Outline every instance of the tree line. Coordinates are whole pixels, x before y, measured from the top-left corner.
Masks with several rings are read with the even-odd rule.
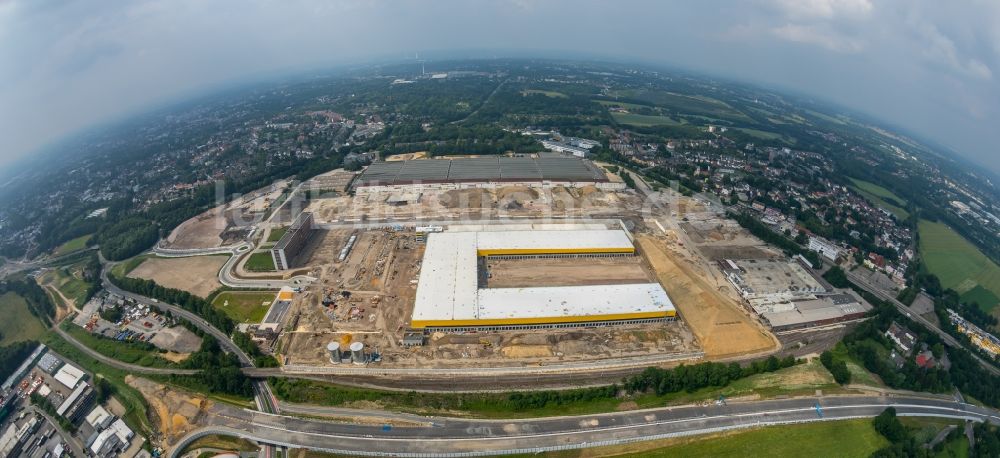
[[[29,355],[38,347],[39,343],[34,341],[22,341],[12,343],[8,345],[0,347],[0,380],[4,380],[11,376],[14,372]]]
[[[151,280],[128,277],[119,277],[112,275],[108,277],[114,285],[127,291],[178,306],[203,318],[214,327],[231,336],[234,343],[260,367],[275,367],[279,364],[273,356],[264,354],[257,345],[244,333],[236,331],[236,323],[223,312],[212,306],[211,302],[186,291],[164,287]]]
[[[12,292],[22,297],[27,303],[30,312],[48,326],[52,324],[52,319],[55,315],[56,310],[55,306],[47,294],[38,284],[31,280],[25,279],[9,280],[0,283],[0,295],[4,294],[8,292]]]
[[[706,387],[721,387],[739,379],[762,373],[772,372],[785,368],[791,367],[797,364],[797,360],[791,356],[780,359],[772,355],[766,359],[755,361],[745,366],[734,362],[727,364],[723,363],[707,362],[690,365],[681,365],[675,368],[667,369],[655,367],[646,368],[642,373],[628,378],[624,381],[623,388],[629,393],[643,393],[652,392],[658,395],[683,391],[691,392]]]
[[[738,213],[734,213],[730,212],[728,216],[735,220],[752,234],[767,243],[777,246],[782,249],[787,253],[803,255],[813,266],[821,266],[822,262],[818,253],[805,247],[800,245],[793,240],[772,230],[766,225],[755,218],[746,212]]]

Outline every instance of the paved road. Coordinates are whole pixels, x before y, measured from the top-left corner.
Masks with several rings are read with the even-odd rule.
[[[166,303],[120,289],[108,280],[107,273],[113,265],[106,262],[102,256],[101,261],[105,263],[101,274],[103,287],[110,292],[125,297],[150,305],[164,312],[169,312],[175,316],[179,316],[187,320],[203,331],[211,335],[216,339],[223,350],[235,354],[243,367],[253,367],[255,362],[232,341],[230,337],[198,315],[175,305]],[[255,388],[255,399],[260,410],[266,412],[277,412],[273,396],[265,380],[258,380],[254,382]]]
[[[938,335],[949,346],[957,348],[964,348],[962,344],[956,339],[945,331],[939,328],[931,322],[918,314],[913,312],[905,305],[897,300],[894,295],[869,282],[863,277],[849,270],[845,270],[846,275],[850,281],[871,293],[877,297],[890,303],[896,307],[900,313],[917,322]],[[985,369],[995,375],[1000,375],[1000,369],[978,356],[973,350],[969,352],[980,364]]]
[[[108,291],[152,306],[160,310],[184,318],[203,331],[215,337],[221,348],[225,351],[235,354],[244,368],[252,368],[254,364],[253,360],[234,343],[230,337],[199,316],[180,307],[123,290],[111,283],[107,274],[114,265],[99,255],[102,266],[101,274],[102,286]],[[279,413],[280,411],[266,380],[261,379],[253,382],[255,403],[259,411],[267,413]],[[266,458],[270,458],[274,451],[272,446],[266,445],[261,448],[261,455]]]
[[[59,322],[51,328],[69,343],[89,356],[102,362],[103,364],[133,373],[142,374],[147,374],[170,375],[174,374],[183,375],[190,375],[197,374],[198,370],[167,368],[152,368],[123,362],[116,359],[110,358],[94,350],[77,340],[61,328]]]
[[[917,397],[884,397],[855,396],[851,397],[807,398],[761,401],[723,405],[673,407],[592,415],[516,420],[482,420],[427,417],[428,426],[388,427],[366,424],[335,423],[316,419],[259,414],[251,411],[231,409],[213,419],[213,425],[192,432],[176,444],[171,456],[178,456],[178,451],[197,437],[209,434],[226,434],[286,447],[299,447],[346,454],[396,456],[464,456],[516,452],[528,453],[549,450],[584,448],[714,432],[745,427],[855,418],[873,417],[891,405],[901,416],[926,416],[969,419],[1000,424],[1000,418],[995,411],[957,402]]]
[[[83,446],[77,438],[68,432],[62,429],[59,423],[45,412],[39,409],[34,406],[30,406],[29,409],[45,418],[53,427],[61,438],[63,442],[67,443],[75,456],[83,457],[88,456],[84,453]]]

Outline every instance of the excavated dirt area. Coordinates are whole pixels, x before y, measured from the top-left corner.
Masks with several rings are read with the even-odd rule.
[[[129,273],[130,277],[152,280],[162,286],[187,291],[202,298],[206,297],[221,286],[218,280],[218,272],[227,260],[227,256],[212,255],[208,256],[196,256],[180,258],[159,258],[155,257],[147,259]]]
[[[161,433],[162,445],[172,444],[189,432],[203,426],[207,416],[207,412],[211,409],[213,402],[203,397],[180,392],[146,379],[130,375],[126,377],[126,383],[140,391],[152,410],[147,413],[154,423],[158,425],[157,430]]]
[[[704,279],[690,273],[690,267],[683,264],[691,261],[677,259],[660,246],[665,241],[647,235],[643,235],[638,238],[640,249],[653,268],[681,316],[697,336],[708,358],[725,358],[768,351],[776,348],[777,342],[775,338],[756,323],[732,300],[710,286]]]
[[[573,258],[510,260],[492,260],[488,263],[490,276],[487,282],[487,288],[497,288],[545,286],[568,286],[643,283],[651,281],[651,276],[644,270],[639,257],[624,257],[620,258]]]

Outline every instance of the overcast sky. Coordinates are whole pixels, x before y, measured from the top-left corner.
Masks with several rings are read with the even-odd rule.
[[[523,50],[527,53],[570,51],[659,63],[811,94],[875,116],[945,144],[1000,173],[1000,0],[804,0],[593,2],[576,0],[444,1],[266,1],[236,0],[92,1],[0,0],[0,166],[77,130],[211,88],[273,72],[357,62],[371,57],[405,57],[421,52],[473,49]]]

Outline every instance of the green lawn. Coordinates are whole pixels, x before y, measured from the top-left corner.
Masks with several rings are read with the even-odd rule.
[[[691,96],[652,89],[630,89],[616,92],[618,96],[642,101],[668,108],[680,114],[686,114],[703,115],[720,119],[727,119],[748,122],[752,120],[743,113],[724,102],[713,98],[701,96]]]
[[[918,225],[920,243],[919,248],[928,270],[940,279],[942,286],[954,289],[963,295],[963,300],[967,300],[970,293],[982,300],[985,295],[982,290],[976,290],[976,286],[980,286],[996,297],[1000,297],[1000,267],[984,255],[973,245],[944,224],[921,219]],[[998,307],[994,299],[991,303],[979,303],[980,308],[989,313]]]
[[[845,120],[812,110],[805,110],[806,113],[812,116],[823,120],[829,122],[842,125],[846,125],[847,124]]]
[[[616,398],[599,398],[575,401],[529,409],[519,409],[511,403],[506,393],[468,393],[458,394],[394,392],[351,387],[306,380],[282,380],[274,382],[274,393],[282,400],[299,403],[348,407],[359,401],[376,402],[388,410],[426,414],[442,414],[460,412],[472,417],[485,418],[533,418],[560,415],[583,415],[627,409],[639,409],[717,400],[721,395],[728,397],[755,395],[764,398],[786,395],[812,395],[818,388],[829,394],[843,391],[833,380],[831,375],[816,361],[769,373],[759,374],[736,381],[725,387],[711,387],[689,392],[684,391],[658,396],[654,394],[641,394],[624,399]]]
[[[146,415],[149,407],[141,393],[126,383],[125,378],[129,373],[103,364],[80,351],[53,332],[48,332],[42,337],[42,342],[49,346],[53,351],[72,361],[96,376],[107,379],[115,389],[115,396],[126,409],[124,420],[139,433],[147,436],[153,434],[155,430]]]
[[[233,451],[255,452],[260,449],[259,445],[251,441],[230,436],[209,435],[200,438],[194,441],[184,449],[184,455],[199,448],[210,448]],[[211,453],[207,456],[215,456],[215,453]]]
[[[568,98],[567,95],[560,92],[553,91],[541,90],[529,89],[531,90],[527,90],[521,91],[522,95],[537,94],[541,94],[553,98]]]
[[[875,451],[889,444],[873,427],[869,419],[840,420],[759,428],[712,436],[695,437],[680,444],[658,449],[639,452],[614,453],[612,447],[608,454],[601,454],[599,449],[594,450],[601,456],[627,456],[641,458],[670,457],[737,457],[741,458],[761,456],[838,457],[868,457]]]
[[[851,375],[851,384],[855,384],[876,387],[885,387],[884,383],[882,383],[879,377],[865,369],[862,364],[849,354],[846,347],[843,343],[838,343],[831,351],[835,357],[845,362]]]
[[[908,218],[909,214],[902,206],[906,204],[906,200],[896,195],[889,190],[876,184],[858,179],[850,178],[854,185],[854,189],[865,198],[874,204],[888,211],[901,220]]]
[[[669,125],[680,125],[683,124],[669,117],[652,115],[643,115],[631,113],[611,113],[614,120],[620,124],[644,127],[648,126]]]
[[[61,324],[61,328],[81,343],[103,355],[124,362],[149,367],[174,367],[177,365],[159,355],[160,351],[151,344],[135,342],[121,342],[93,334],[67,320]]]
[[[88,234],[68,241],[55,249],[52,256],[59,256],[82,250],[86,248],[86,244],[92,236],[92,234]]]
[[[615,106],[623,108],[629,110],[652,109],[656,108],[652,105],[642,105],[638,104],[603,100],[593,100],[596,102],[604,106],[609,107]]]
[[[115,277],[119,278],[123,278],[145,261],[147,259],[155,255],[140,255],[118,263],[112,267],[110,274]]]
[[[781,139],[783,135],[773,132],[760,130],[756,129],[746,128],[736,128],[734,129],[742,132],[754,137],[766,140],[770,140]]]
[[[280,238],[288,231],[288,226],[281,226],[283,227],[272,228],[269,234],[267,241],[269,243],[274,243],[280,240]]]
[[[276,269],[270,252],[266,251],[259,251],[251,254],[245,264],[245,268],[250,271],[257,272],[264,272],[275,271]]]
[[[46,331],[45,327],[41,321],[32,314],[25,299],[13,292],[7,292],[0,296],[0,312],[4,318],[0,323],[0,345],[6,345],[16,342],[30,340],[38,340]]]
[[[82,268],[79,264],[62,267],[56,267],[46,272],[41,277],[42,282],[51,286],[57,289],[66,297],[74,302],[76,306],[81,306],[84,304],[90,284],[82,279]]]
[[[252,292],[224,291],[215,296],[212,302],[213,307],[223,311],[228,316],[238,323],[259,323],[266,314],[268,307],[275,297],[275,292]]]

